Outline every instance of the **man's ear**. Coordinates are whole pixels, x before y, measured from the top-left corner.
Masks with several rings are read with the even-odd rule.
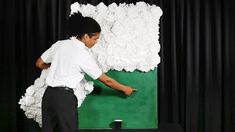
[[[87,39],[89,38],[89,36],[86,32],[86,34],[84,34],[84,38]]]

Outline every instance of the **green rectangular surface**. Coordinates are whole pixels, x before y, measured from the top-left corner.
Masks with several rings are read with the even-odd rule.
[[[116,118],[122,120],[122,129],[148,129],[157,128],[157,83],[157,69],[148,72],[144,72],[136,71],[132,72],[118,71],[108,71],[107,75],[124,84],[132,87],[138,90],[132,96],[127,97],[121,92],[110,88],[106,86],[100,82],[96,80],[95,83],[95,88],[93,92],[87,96],[85,100],[79,109],[78,108],[79,114],[79,129],[111,129],[113,126],[113,122]],[[86,80],[91,80],[88,76]]]

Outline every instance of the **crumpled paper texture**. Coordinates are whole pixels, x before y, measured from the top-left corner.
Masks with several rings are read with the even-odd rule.
[[[93,18],[100,24],[101,28],[101,34],[100,38],[98,42],[91,50],[98,62],[103,71],[106,72],[109,70],[115,70],[119,71],[124,70],[130,72],[135,70],[139,70],[143,72],[147,72],[156,68],[160,61],[159,50],[160,52],[159,35],[159,25],[160,19],[162,12],[161,8],[155,5],[150,5],[143,2],[138,2],[135,4],[127,4],[123,3],[118,5],[115,2],[107,6],[102,2],[96,6],[89,4],[80,4],[77,2],[71,5],[71,14],[75,13],[79,11],[84,15],[82,16],[88,16]]]
[[[41,106],[42,101],[42,97],[47,87],[46,82],[47,72],[48,74],[49,69],[45,69],[47,70],[42,70],[40,77],[35,80],[33,85],[29,86],[26,90],[26,93],[22,97],[18,103],[20,104],[20,108],[25,112],[26,117],[30,119],[34,119],[39,125],[40,126],[42,125]],[[86,96],[92,92],[94,88],[93,86],[93,82],[91,81],[87,81],[84,79],[83,79],[77,88],[73,89],[74,93],[77,98],[77,107],[80,107]]]

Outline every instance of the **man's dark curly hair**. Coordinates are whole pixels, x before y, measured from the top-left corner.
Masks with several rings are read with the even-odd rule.
[[[99,32],[99,33],[101,32],[101,28],[97,21],[90,17],[83,17],[81,13],[79,12],[73,14],[68,18],[67,25],[67,33],[69,37],[76,36],[74,37],[81,38],[84,34],[88,34],[90,37],[94,35],[92,34]]]

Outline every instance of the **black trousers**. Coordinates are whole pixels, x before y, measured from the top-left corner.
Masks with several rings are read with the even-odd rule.
[[[77,99],[73,92],[73,90],[69,88],[63,87],[52,87],[48,86],[43,96],[42,101],[42,132],[54,132],[54,131],[56,127],[56,131],[62,132],[77,132],[78,130],[78,122],[77,103]]]

